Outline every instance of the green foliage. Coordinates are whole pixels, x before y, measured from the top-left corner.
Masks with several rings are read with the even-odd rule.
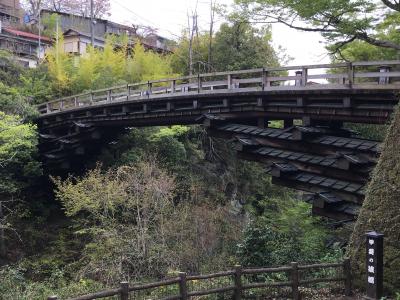
[[[277,54],[271,45],[272,37],[271,32],[269,27],[264,27],[260,29],[253,27],[248,23],[242,20],[234,20],[233,24],[225,23],[221,25],[220,30],[215,34],[214,51],[214,66],[216,70],[223,71],[249,69],[268,66],[270,67],[279,65]]]
[[[327,232],[319,223],[317,218],[311,216],[309,205],[303,202],[289,199],[283,201],[280,199],[271,199],[262,201],[262,204],[265,208],[264,212],[253,217],[251,221],[245,229],[243,241],[238,246],[238,254],[244,265],[251,266],[259,266],[284,265],[294,261],[306,263],[319,261],[324,259],[329,253],[329,249],[326,249],[325,244],[327,237]]]
[[[354,40],[359,40],[379,47],[396,49],[400,36],[396,27],[398,23],[399,13],[400,8],[397,4],[393,4],[394,8],[389,10],[390,6],[373,0],[359,0],[355,1],[337,0],[321,0],[317,1],[305,0],[235,0],[236,3],[241,6],[243,14],[254,21],[267,22],[280,22],[285,24],[294,28],[301,28],[310,31],[318,31],[333,45],[330,49],[334,51]]]
[[[183,31],[177,45],[174,49],[174,51],[171,57],[171,64],[174,71],[180,74],[188,75],[189,71],[189,65],[188,61],[189,53],[189,46],[190,40],[188,31]],[[209,35],[205,33],[201,33],[195,37],[193,44],[193,67],[196,73],[206,73],[209,67],[208,64],[208,55]]]
[[[57,22],[60,22],[60,17],[58,14],[54,13],[55,14],[47,14],[44,16],[42,16],[41,22],[44,29],[42,33],[44,35],[50,37],[54,37],[56,34]]]
[[[279,65],[278,55],[271,45],[272,38],[270,28],[265,26],[259,29],[242,20],[238,20],[232,19],[230,23],[223,23],[215,34],[212,39],[211,52],[211,66],[208,65],[208,54],[210,38],[208,33],[201,33],[193,38],[193,67],[195,73],[204,73],[208,72],[209,68],[213,71],[224,71],[246,69],[268,66],[275,66]],[[189,56],[189,37],[187,32],[184,32],[172,54],[171,63],[173,68],[177,73],[188,74],[189,70],[188,58]]]
[[[0,83],[7,86],[13,86],[18,84],[19,82],[19,76],[23,73],[23,69],[21,65],[16,61],[8,51],[4,50],[0,50]]]
[[[388,125],[367,124],[363,124],[351,123],[350,124],[346,124],[345,127],[355,131],[359,136],[363,138],[381,141],[385,138],[385,136],[387,129]]]
[[[36,68],[32,68],[25,70],[24,74],[21,74],[20,79],[19,91],[22,96],[29,100],[31,104],[39,104],[48,101],[53,100],[55,96],[52,90],[51,86],[51,82],[49,74],[45,64],[41,64]]]
[[[68,93],[71,89],[71,85],[73,69],[73,62],[71,58],[68,54],[64,52],[64,40],[62,32],[60,30],[55,33],[56,37],[56,41],[53,48],[51,48],[47,54],[46,58],[48,66],[49,75],[52,80],[53,90],[58,92],[58,96]]]
[[[99,49],[88,46],[86,54],[79,57],[74,57],[64,53],[63,47],[63,39],[61,34],[58,41],[47,56],[48,66],[53,91],[58,93],[58,96],[103,88],[131,83],[164,78],[173,76],[170,65],[170,60],[168,56],[163,56],[150,51],[145,51],[143,46],[137,42],[130,55],[129,53],[127,40],[121,39],[111,36],[106,39],[104,49]]]
[[[0,81],[0,110],[6,113],[21,116],[22,120],[27,121],[33,119],[37,114],[36,109],[28,102],[26,97],[24,97],[16,87],[12,87],[5,85]]]
[[[53,269],[49,277],[45,280],[38,282],[29,280],[24,274],[28,271],[23,266],[18,265],[14,266],[8,266],[0,269],[0,289],[1,299],[11,299],[26,300],[47,299],[48,296],[57,294],[62,300],[76,295],[85,294],[97,291],[104,287],[98,282],[87,279],[82,279],[78,281],[74,281],[66,280],[63,270]]]
[[[0,109],[8,113],[18,114],[25,117],[33,117],[35,114],[35,109],[31,105],[43,102],[52,98],[53,96],[50,86],[50,81],[46,67],[42,64],[38,68],[30,69],[23,68],[13,57],[10,53],[0,50]]]
[[[18,192],[29,183],[29,179],[39,175],[40,173],[40,165],[35,159],[36,154],[37,138],[36,128],[34,125],[26,124],[22,124],[20,118],[16,116],[10,115],[0,112],[0,194],[14,194]]]

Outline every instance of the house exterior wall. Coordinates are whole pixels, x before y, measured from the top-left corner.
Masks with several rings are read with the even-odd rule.
[[[19,23],[20,23],[23,11],[22,11],[19,0],[0,0],[0,20],[3,24],[3,26],[13,26]]]
[[[60,27],[63,32],[69,29],[73,29],[83,33],[90,34],[90,18],[83,17],[75,15],[70,14],[58,13],[60,17]],[[104,37],[106,30],[106,22],[96,18],[96,22],[94,25],[94,35],[100,37]],[[58,12],[52,12],[44,10],[42,12],[42,18],[53,14]]]
[[[87,37],[80,35],[71,35],[69,36],[64,36],[64,51],[67,53],[83,55],[86,53],[87,48],[91,43],[91,39]],[[104,42],[97,40],[95,40],[94,46],[98,48],[104,48]]]

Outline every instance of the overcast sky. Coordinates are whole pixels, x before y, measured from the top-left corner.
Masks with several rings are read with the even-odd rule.
[[[111,0],[111,10],[112,14],[111,19],[114,21],[126,24],[134,24],[149,25],[157,28],[159,34],[168,38],[176,39],[180,34],[183,28],[187,27],[187,12],[191,12],[195,10],[197,2],[197,10],[199,17],[199,23],[200,29],[207,30],[210,20],[209,16],[210,0]],[[314,64],[325,63],[329,62],[324,45],[320,42],[324,39],[317,33],[311,33],[301,32],[288,28],[283,25],[273,24],[273,42],[275,46],[279,45],[286,49],[286,53],[293,58],[290,65]],[[234,0],[216,0],[221,4],[231,5]]]

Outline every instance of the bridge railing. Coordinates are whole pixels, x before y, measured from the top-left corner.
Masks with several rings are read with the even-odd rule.
[[[232,270],[204,275],[188,275],[182,272],[176,277],[157,282],[131,285],[127,282],[122,282],[119,288],[106,290],[69,299],[70,300],[87,300],[112,297],[111,299],[119,299],[123,300],[136,299],[187,300],[193,297],[220,294],[230,294],[234,300],[247,299],[246,294],[250,292],[260,298],[266,297],[265,293],[271,292],[271,288],[278,288],[288,289],[292,299],[298,300],[301,298],[299,288],[300,287],[323,283],[339,282],[344,283],[344,292],[348,297],[351,293],[351,279],[350,262],[348,258],[343,261],[335,263],[314,264],[308,265],[299,265],[295,262],[288,266],[269,268],[244,268],[237,266]],[[47,300],[55,300],[60,299],[56,296],[50,296]],[[317,274],[315,277],[315,270],[319,270]]]
[[[373,86],[377,88],[391,88],[399,86],[400,78],[400,61],[380,61],[376,62],[361,62],[280,67],[210,73],[174,78],[163,79],[131,84],[96,90],[59,99],[38,105],[39,114],[45,114],[89,106],[125,101],[143,100],[144,99],[169,97],[181,95],[233,92],[316,89],[339,88],[365,88]]]

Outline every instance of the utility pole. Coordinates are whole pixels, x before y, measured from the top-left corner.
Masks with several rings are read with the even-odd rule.
[[[38,20],[38,31],[39,35],[38,42],[38,61],[39,63],[41,56],[40,58],[41,54],[41,8],[39,9]]]
[[[193,53],[194,35],[196,30],[197,32],[197,11],[193,12],[195,13],[192,12],[192,17],[191,15],[192,20],[192,24],[190,21],[189,13],[188,15],[188,19],[189,37],[189,63],[188,61],[189,69],[189,75],[192,76],[193,74]]]
[[[214,20],[215,10],[215,6],[213,2],[213,0],[211,0],[210,3],[210,21],[209,36],[208,55],[208,61],[207,72],[211,72],[212,68],[212,51],[213,33]]]
[[[94,46],[94,16],[93,9],[94,3],[93,5],[93,0],[90,0],[90,24],[91,40],[91,44],[93,48]]]

